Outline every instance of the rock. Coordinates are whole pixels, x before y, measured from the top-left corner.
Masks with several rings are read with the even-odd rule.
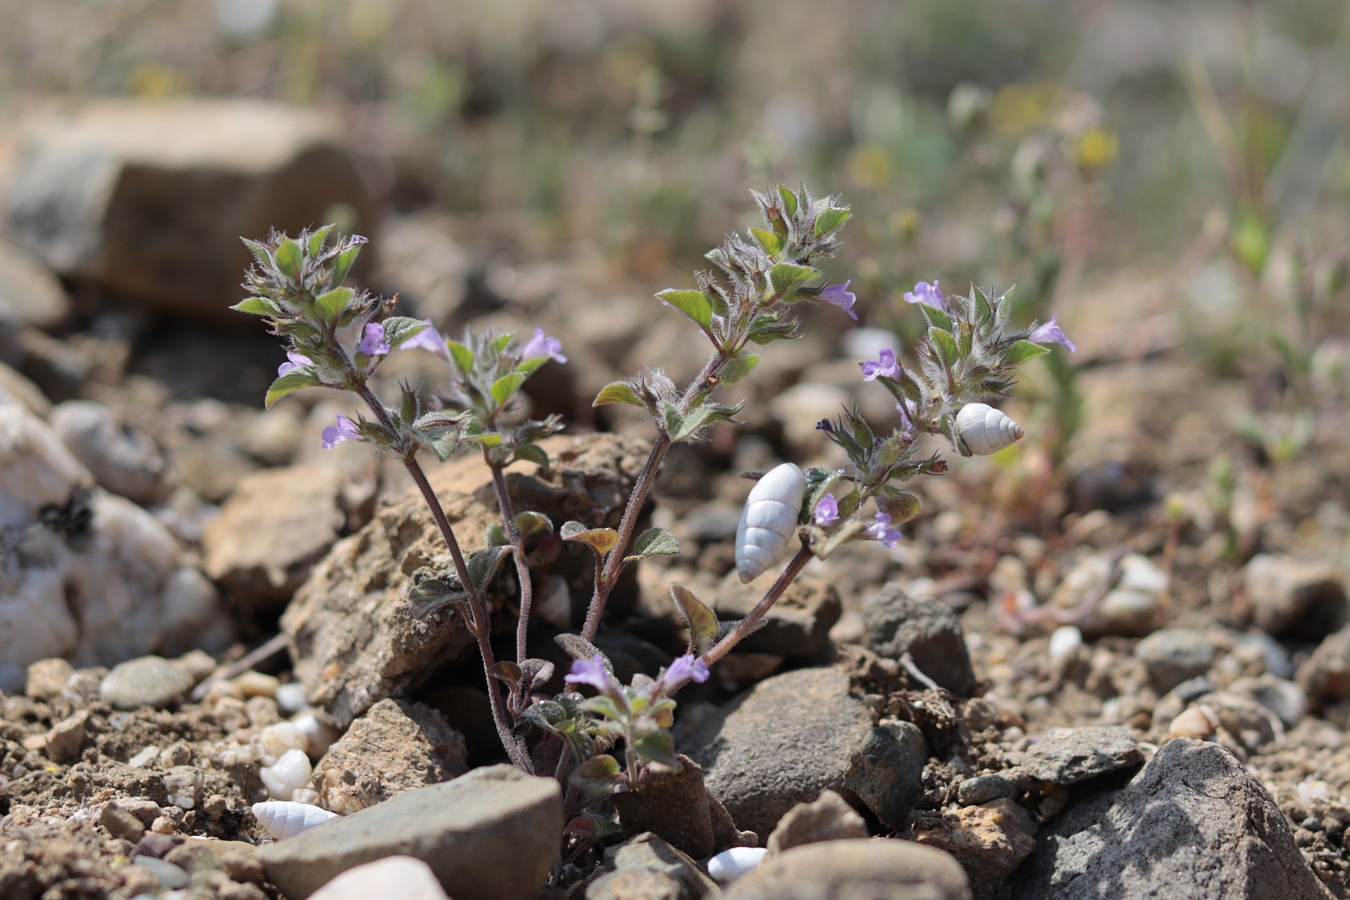
[[[646,868],[632,868],[603,874],[586,886],[585,900],[694,900],[698,895],[689,892],[678,879],[664,872]]]
[[[330,748],[314,771],[313,783],[320,796],[321,806],[343,815],[348,815],[406,791],[456,778],[468,771],[464,737],[447,725],[439,713],[423,704],[388,698],[374,705],[362,716],[354,721],[344,735]]]
[[[362,864],[397,855],[410,855],[428,864],[447,893],[456,900],[532,900],[543,885],[556,858],[562,831],[562,799],[558,783],[550,778],[527,776],[508,764],[477,769],[452,781],[410,791],[346,817],[341,817],[258,850],[268,878],[291,900],[303,900],[339,874]]]
[[[789,657],[815,658],[826,647],[829,630],[839,619],[842,605],[832,583],[817,577],[804,576],[797,579],[762,619],[762,625],[739,644],[735,651],[746,653],[766,653]],[[721,581],[713,601],[714,610],[722,621],[744,618],[761,598],[765,590],[772,584],[778,573],[776,565],[748,585],[741,583],[738,574],[732,571]]]
[[[155,857],[142,855],[134,857],[132,864],[143,868],[151,872],[155,877],[160,888],[170,891],[186,887],[190,881],[190,875],[180,867],[176,865]]]
[[[957,801],[964,806],[976,806],[998,799],[1011,799],[1031,787],[1031,776],[1024,769],[1014,768],[1002,772],[990,773],[966,779],[957,784]]]
[[[1350,698],[1350,625],[1324,638],[1306,661],[1299,666],[1296,675],[1296,681],[1311,702],[1317,706]]]
[[[98,402],[73,400],[60,404],[52,410],[50,425],[75,456],[94,476],[100,486],[141,505],[151,505],[163,499],[168,493],[165,458],[148,435],[123,428],[113,410]]]
[[[222,870],[234,881],[262,883],[265,877],[262,866],[257,857],[257,846],[240,841],[224,840],[208,840],[189,836],[184,842],[173,847],[164,854],[164,858],[193,874],[215,870]]]
[[[99,824],[114,837],[128,841],[134,844],[144,836],[146,827],[134,814],[115,802],[105,804],[99,816]]]
[[[1292,728],[1302,720],[1307,711],[1307,698],[1302,688],[1294,682],[1268,674],[1258,676],[1238,678],[1227,687],[1228,692],[1254,700],[1278,717],[1285,728]]]
[[[717,854],[708,860],[707,869],[710,876],[720,884],[726,885],[742,876],[761,863],[770,851],[766,848],[748,847],[735,847]],[[798,805],[794,810],[804,808],[808,805]]]
[[[24,695],[34,700],[49,701],[65,695],[70,679],[75,673],[74,667],[66,660],[59,658],[50,658],[32,663],[27,668]]]
[[[952,856],[938,849],[903,840],[877,838],[873,839],[831,841],[800,846],[771,857],[731,885],[723,895],[726,900],[829,900],[848,897],[874,897],[889,900],[969,900],[971,895],[966,874]]]
[[[86,736],[86,724],[89,717],[89,709],[81,709],[53,725],[43,737],[46,756],[54,762],[61,764],[73,763],[80,755]]]
[[[129,501],[93,486],[93,479],[48,426],[20,406],[0,404],[0,524],[14,540],[8,564],[0,573],[0,690],[16,690],[24,684],[26,665],[49,657],[66,657],[78,666],[110,665],[154,651],[178,653],[191,647],[219,649],[230,636],[231,626],[213,587],[195,568],[185,565],[179,543],[152,515]]]
[[[909,652],[916,666],[935,682],[958,696],[969,696],[975,688],[975,678],[963,631],[956,613],[940,600],[928,597],[913,598],[894,585],[884,587],[865,602],[864,613],[867,630],[866,645],[881,656],[896,659]]]
[[[685,741],[685,751],[702,766],[708,791],[724,803],[737,825],[767,836],[784,813],[798,803],[815,800],[823,790],[842,790],[849,756],[872,727],[871,714],[860,698],[849,693],[848,677],[833,667],[797,670],[767,679],[718,710]]]
[[[963,807],[950,814],[924,818],[916,824],[910,837],[917,842],[947,851],[963,866],[970,880],[976,900],[989,900],[1000,896],[1000,891],[1007,878],[1035,848],[1036,827],[1027,811],[1009,799],[996,799],[986,804]]]
[[[1138,765],[1143,762],[1143,751],[1129,730],[1122,726],[1093,726],[1081,728],[1059,728],[1051,730],[1036,740],[1027,751],[1021,766],[1033,777],[1057,785],[1073,784]]]
[[[23,325],[51,332],[65,322],[70,316],[72,304],[59,280],[36,256],[6,240],[0,240],[0,320],[12,318]],[[0,356],[7,356],[1,350]]]
[[[388,894],[393,888],[401,900],[450,900],[428,864],[411,856],[395,855],[352,868],[340,874],[311,895],[316,900],[366,900]]]
[[[1094,638],[1107,635],[1142,636],[1155,630],[1162,593],[1167,586],[1166,573],[1148,558],[1136,553],[1127,554],[1118,561],[1113,582],[1113,561],[1111,553],[1097,553],[1082,560],[1067,573],[1052,597],[1051,604],[1062,609],[1083,609],[1083,616],[1077,623],[1085,637]],[[1101,600],[1094,608],[1087,605],[1098,596]]]
[[[146,656],[119,664],[112,668],[100,683],[100,697],[116,709],[129,710],[145,706],[164,708],[179,702],[195,686],[192,677],[173,663],[158,656]]]
[[[667,876],[680,884],[684,896],[698,898],[716,890],[716,884],[690,857],[655,835],[644,833],[605,850],[605,869],[611,872],[636,871],[653,871]]]
[[[914,803],[923,793],[923,770],[928,758],[928,748],[922,732],[914,723],[904,721],[889,721],[872,728],[851,755],[845,777],[845,785],[861,799],[883,824],[892,829],[900,828]]]
[[[1258,554],[1250,559],[1243,570],[1244,585],[1253,609],[1253,621],[1258,628],[1276,638],[1297,641],[1315,641],[1347,624],[1347,596],[1345,586],[1326,563],[1300,560],[1278,554]]]
[[[278,611],[289,600],[313,568],[349,527],[359,527],[364,521],[348,521],[348,510],[361,509],[366,503],[347,504],[343,495],[356,483],[369,500],[376,488],[372,479],[357,479],[337,465],[299,465],[258,471],[244,476],[203,533],[204,570],[247,610],[255,614]]]
[[[690,757],[680,754],[677,758],[680,765],[675,769],[660,763],[651,763],[645,777],[634,790],[614,795],[613,799],[623,836],[630,837],[643,832],[651,832],[693,858],[707,858],[716,851],[709,800],[704,784],[702,769]]]
[[[458,615],[444,609],[423,620],[413,619],[406,596],[413,572],[425,566],[449,570],[449,556],[421,496],[414,490],[379,512],[363,529],[337,543],[298,591],[282,617],[297,675],[312,703],[330,710],[341,727],[382,698],[410,691],[444,663],[461,658],[475,643]],[[548,479],[508,472],[507,483],[518,509],[536,509],[550,516],[557,527],[569,519],[615,527],[646,451],[638,444],[608,434],[577,438],[557,437],[542,442],[554,464]],[[490,475],[480,460],[468,455],[430,470],[428,475],[467,556],[484,546],[485,527],[499,519],[489,491],[470,492],[490,484]],[[593,557],[589,548],[569,547],[551,566],[577,580],[573,596],[589,596]],[[495,625],[504,630],[515,626],[498,615]],[[507,597],[489,592],[499,606]]]
[[[252,100],[196,98],[147,102],[125,99],[94,101],[68,114],[52,115],[21,125],[20,150],[3,203],[13,236],[61,276],[174,313],[241,324],[243,319],[227,308],[240,298],[239,281],[251,259],[238,237],[261,238],[274,228],[294,234],[306,226],[327,221],[332,207],[344,203],[354,214],[356,232],[370,230],[375,220],[373,204],[351,158],[339,146],[340,124],[321,112]]]
[[[1226,900],[1233,897],[1278,897],[1293,900],[1325,900],[1333,895],[1320,883],[1296,847],[1290,827],[1266,789],[1229,752],[1216,744],[1178,738],[1166,744],[1122,790],[1106,792],[1068,810],[1038,835],[1036,849],[1011,879],[1012,898],[1072,900],[1105,897],[1136,898],[1170,896],[1202,900]]]
[[[768,850],[776,854],[795,846],[811,843],[869,837],[867,826],[862,816],[837,792],[826,790],[814,802],[796,805],[784,815],[766,842]]]
[[[1204,632],[1192,629],[1169,628],[1155,632],[1142,640],[1135,646],[1134,655],[1146,665],[1151,685],[1160,697],[1182,682],[1206,674],[1213,663],[1217,652],[1215,645]]]

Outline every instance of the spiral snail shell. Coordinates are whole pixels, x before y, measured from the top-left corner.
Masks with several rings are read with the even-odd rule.
[[[313,805],[291,801],[266,801],[253,804],[252,811],[259,821],[275,839],[280,840],[293,836],[337,817],[337,814]]]
[[[1023,437],[1025,433],[1021,426],[1001,411],[982,403],[969,403],[962,408],[956,417],[956,433],[970,453],[977,455],[986,455],[994,453],[1010,445]]]
[[[744,583],[751,581],[782,557],[796,528],[805,491],[805,478],[800,468],[791,463],[784,463],[767,472],[750,491],[737,528],[735,557],[740,580]]]

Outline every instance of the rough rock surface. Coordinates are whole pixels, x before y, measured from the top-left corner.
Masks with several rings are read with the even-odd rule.
[[[954,858],[942,850],[906,841],[887,839],[824,841],[796,847],[768,859],[733,884],[724,895],[727,900],[826,900],[837,897],[883,897],[887,900],[968,900],[971,896],[966,875]]]
[[[1235,897],[1279,897],[1291,900],[1322,900],[1331,896],[1300,855],[1289,826],[1265,788],[1229,752],[1215,744],[1179,738],[1165,745],[1124,789],[1103,794],[1073,808],[1040,832],[1035,850],[1013,877],[1013,897],[1031,900],[1052,896],[1066,900],[1107,897],[1132,898],[1172,896],[1206,900],[1224,900]]]

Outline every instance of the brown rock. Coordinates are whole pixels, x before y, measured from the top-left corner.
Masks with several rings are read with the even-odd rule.
[[[825,841],[864,838],[869,837],[865,820],[838,792],[826,790],[816,801],[795,806],[785,814],[769,837],[766,845],[769,851],[776,854],[795,846]]]
[[[829,841],[796,847],[776,856],[771,856],[733,884],[723,896],[728,900],[829,900],[836,897],[876,897],[888,900],[969,900],[970,894],[966,873],[950,855],[936,848],[902,840],[878,839]]]
[[[952,854],[968,873],[977,900],[999,896],[998,891],[1008,877],[1035,847],[1035,826],[1026,810],[1009,799],[998,799],[986,804],[962,808],[935,821],[926,818],[912,835],[912,839],[923,844],[940,848]]]
[[[678,769],[655,762],[650,766],[646,776],[635,790],[615,795],[613,799],[625,838],[649,831],[657,835],[692,857],[705,859],[715,852],[714,834],[707,793],[704,786],[701,766],[686,756],[680,755]]]

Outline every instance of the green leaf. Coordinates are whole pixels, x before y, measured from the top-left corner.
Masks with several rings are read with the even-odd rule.
[[[509,547],[496,546],[483,549],[472,554],[467,562],[468,574],[475,588],[482,590],[495,574],[503,559],[509,552]]]
[[[1005,362],[1010,365],[1017,365],[1050,352],[1048,348],[1024,340],[1020,340],[1013,344],[1005,353]]]
[[[797,339],[800,335],[800,328],[796,318],[786,318],[775,312],[757,314],[752,321],[747,335],[751,341],[760,345],[766,345],[775,341]]]
[[[413,573],[411,585],[407,591],[413,617],[420,619],[425,618],[437,609],[449,604],[466,600],[468,596],[452,574],[435,575],[430,568],[424,567]]]
[[[465,434],[461,436],[461,440],[469,440],[478,443],[482,446],[488,448],[492,448],[501,444],[504,438],[502,434],[498,432],[484,432],[476,434]]]
[[[619,536],[616,530],[609,528],[588,529],[581,522],[569,521],[563,525],[559,531],[559,536],[564,540],[581,542],[587,544],[598,556],[602,556],[610,551],[616,544]]]
[[[664,402],[665,422],[665,429],[669,437],[673,440],[678,440],[677,434],[683,435],[684,417],[674,405],[668,402]]]
[[[318,257],[322,252],[327,237],[330,232],[335,226],[334,224],[329,224],[320,228],[310,235],[308,245],[308,252],[311,257]]]
[[[673,735],[668,731],[662,728],[655,728],[637,735],[633,741],[630,749],[643,759],[649,761],[658,762],[673,767],[677,766],[678,762],[675,755],[675,747]]]
[[[491,394],[495,402],[500,406],[506,403],[518,390],[525,380],[525,376],[518,372],[511,372],[495,381],[491,387]]]
[[[684,619],[690,632],[696,636],[712,637],[718,634],[719,624],[715,613],[698,599],[692,592],[679,583],[672,583],[670,590],[674,604]]]
[[[619,784],[619,764],[612,755],[601,754],[591,758],[574,770],[568,780],[578,793],[578,799],[584,802],[612,794]]]
[[[574,771],[572,778],[592,779],[618,776],[620,769],[619,764],[613,755],[605,754],[598,754],[577,767]]]
[[[504,660],[497,662],[488,669],[487,674],[511,685],[517,685],[521,682],[522,672],[520,667],[511,661]]]
[[[261,297],[253,296],[231,306],[230,309],[256,315],[277,315],[282,311],[275,304]]]
[[[494,338],[489,344],[489,348],[492,353],[499,355],[503,353],[513,340],[515,336],[514,332],[508,332]]]
[[[288,237],[281,241],[274,254],[274,259],[278,269],[293,280],[299,283],[303,260],[303,252],[299,244],[294,240]]]
[[[355,244],[338,254],[333,266],[332,283],[339,285],[345,280],[361,248],[361,244]]]
[[[953,331],[954,327],[952,319],[946,311],[926,304],[918,304],[921,310],[925,316],[930,326],[943,329],[949,332]]]
[[[553,533],[553,524],[547,515],[539,512],[526,510],[514,516],[513,523],[523,537],[539,531]]]
[[[947,331],[939,328],[929,328],[928,337],[937,353],[938,359],[948,365],[952,364],[958,359],[956,339]]]
[[[749,230],[770,257],[775,257],[782,251],[785,242],[783,237],[772,231],[753,227]]]
[[[663,302],[674,307],[691,319],[707,332],[710,326],[713,307],[712,303],[708,296],[701,291],[668,289],[654,295]]]
[[[749,375],[754,370],[760,358],[755,354],[742,351],[727,362],[721,374],[721,380],[723,384],[734,384]]]
[[[785,210],[789,217],[795,214],[798,208],[798,202],[795,194],[780,183],[777,188]]]
[[[634,561],[657,555],[675,555],[679,553],[678,541],[671,533],[660,528],[650,528],[641,533],[635,540],[632,555],[625,557],[625,561]]]
[[[324,293],[315,299],[315,313],[321,319],[330,323],[335,322],[354,297],[354,290],[350,288],[340,287]]]
[[[580,636],[569,632],[565,632],[554,636],[554,640],[571,658],[587,661],[591,661],[598,656],[608,672],[612,675],[614,671],[612,662],[594,645]]]
[[[819,544],[812,544],[810,548],[813,555],[822,560],[827,558],[844,543],[859,538],[867,527],[867,523],[854,519],[845,522],[825,541]],[[843,512],[841,503],[841,517]]]
[[[461,372],[466,375],[472,372],[475,364],[475,355],[469,347],[451,339],[447,339],[446,344],[451,359]]]
[[[304,387],[316,386],[322,383],[317,376],[302,369],[293,369],[276,379],[268,389],[265,401],[265,407],[270,409],[277,400],[289,393]]]
[[[513,453],[513,460],[534,463],[547,472],[549,465],[549,458],[547,452],[536,444],[526,443],[517,447]]]
[[[592,406],[597,407],[607,404],[616,403],[622,403],[636,406],[642,408],[644,404],[630,385],[622,380],[607,385],[599,391],[594,400]]]
[[[487,526],[486,533],[486,546],[491,547],[504,546],[509,545],[509,540],[502,525],[496,522],[492,522]]]
[[[382,321],[385,342],[394,348],[430,327],[426,320],[402,316],[392,316]]]
[[[780,263],[773,266],[770,271],[770,280],[776,294],[785,297],[795,291],[819,273],[811,267],[788,263]]]
[[[891,516],[892,525],[898,526],[915,517],[921,509],[921,503],[918,497],[911,493],[888,485],[881,490],[876,497],[877,506],[883,512]]]
[[[839,229],[851,216],[850,210],[838,208],[828,208],[818,215],[814,225],[814,235],[818,238],[826,236]]]

